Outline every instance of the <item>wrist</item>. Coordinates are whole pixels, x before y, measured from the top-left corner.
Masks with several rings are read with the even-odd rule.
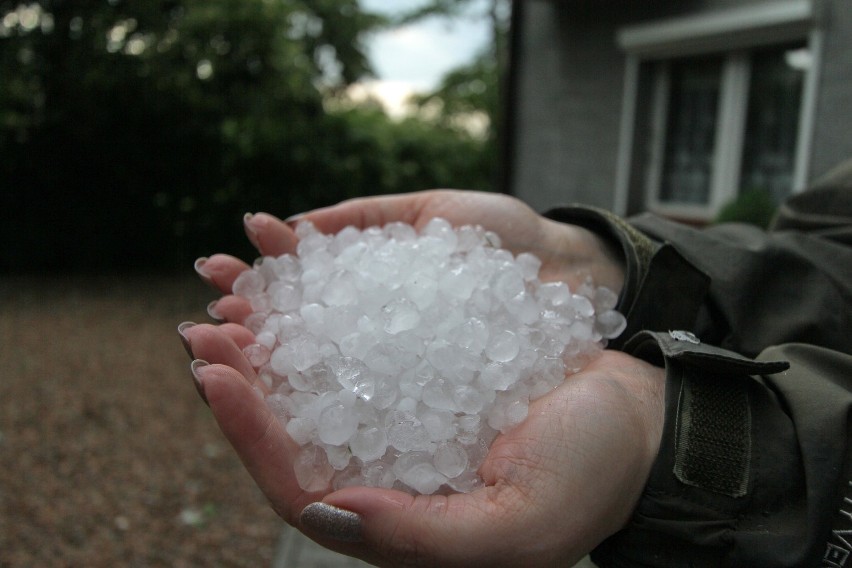
[[[653,565],[709,567],[724,565],[755,565],[754,561],[742,561],[751,554],[754,530],[767,535],[772,511],[787,500],[801,484],[796,466],[799,455],[788,447],[774,448],[765,453],[762,438],[754,436],[759,432],[771,432],[781,440],[791,440],[796,438],[786,412],[772,410],[776,403],[760,382],[749,377],[778,373],[788,367],[781,361],[757,361],[704,343],[693,335],[683,332],[643,332],[626,341],[624,351],[657,366],[665,365],[664,419],[655,458],[646,477],[646,483],[631,519],[624,527],[595,550],[592,557],[600,565]],[[778,538],[786,543],[790,536],[780,531]],[[784,514],[784,526],[788,526],[790,517]],[[772,464],[761,470],[761,464]],[[742,554],[739,561],[731,560]]]
[[[605,538],[623,529],[631,520],[657,461],[661,445],[665,416],[666,378],[664,369],[619,351],[606,350],[587,366],[582,373],[591,373],[595,382],[596,395],[602,400],[607,400],[611,405],[595,433],[603,439],[608,431],[613,437],[606,449],[610,456],[618,456],[617,461],[608,465],[607,481],[608,487],[603,491],[612,490],[612,501],[606,515],[606,524],[602,528],[601,538]]]
[[[565,280],[574,290],[590,278],[596,286],[605,286],[617,294],[621,294],[625,284],[626,267],[623,255],[617,246],[595,232],[578,225],[562,223],[542,218],[544,233],[550,237],[545,240],[545,252],[550,254],[550,261],[544,264],[550,268],[542,273],[542,278],[546,280]]]
[[[634,508],[651,475],[659,456],[664,430],[666,411],[666,369],[620,352],[613,352],[629,361],[621,364],[621,382],[631,402],[640,437],[636,440],[639,453],[636,474],[639,490],[635,495],[635,500],[630,510]]]

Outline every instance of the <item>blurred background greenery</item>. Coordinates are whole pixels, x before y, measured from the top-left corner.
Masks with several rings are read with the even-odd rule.
[[[368,34],[428,17],[456,17],[470,0],[433,0],[393,17],[368,12],[351,0],[0,0],[0,274],[45,272],[184,271],[196,257],[223,250],[251,259],[239,219],[247,211],[268,211],[283,217],[351,197],[449,186],[493,190],[500,63],[507,19],[504,1],[487,2],[494,40],[471,64],[450,72],[436,90],[414,100],[418,111],[400,119],[390,119],[375,101],[354,102],[347,87],[372,74],[364,43]],[[470,129],[470,116],[486,117],[484,128]]]

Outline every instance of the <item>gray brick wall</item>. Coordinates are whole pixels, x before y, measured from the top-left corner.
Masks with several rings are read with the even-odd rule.
[[[824,34],[823,66],[821,74],[817,101],[813,143],[809,173],[809,178],[814,179],[844,160],[852,157],[852,4],[847,0],[829,0],[823,4],[825,11],[821,18]]]
[[[623,58],[615,46],[611,23],[596,18],[569,20],[569,13],[554,3],[533,0],[525,4],[525,28],[522,38],[517,93],[520,103],[516,109],[516,120],[513,193],[539,210],[561,202],[580,201],[606,207],[611,205],[616,160],[623,74]]]
[[[688,0],[680,2],[639,3],[628,0],[601,2],[562,0],[523,0],[523,27],[517,53],[516,100],[511,165],[510,191],[539,210],[564,202],[582,202],[608,208],[613,206],[623,92],[625,56],[616,45],[615,31],[623,26],[658,19],[742,6],[746,3],[762,3],[767,0]],[[814,136],[808,178],[814,178],[852,154],[852,11],[847,0],[814,0],[823,11],[821,18],[825,31],[824,55],[814,127]],[[636,167],[632,181],[635,190],[641,192],[641,170]],[[631,197],[631,210],[635,210],[636,193]],[[638,105],[647,110],[647,100]]]

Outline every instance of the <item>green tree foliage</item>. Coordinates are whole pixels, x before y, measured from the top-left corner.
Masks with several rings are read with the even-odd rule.
[[[398,121],[391,121],[378,109],[355,107],[333,114],[339,122],[338,153],[354,146],[363,150],[356,153],[348,152],[347,158],[336,165],[340,170],[334,178],[348,179],[351,187],[363,190],[368,194],[402,188],[417,190],[432,188],[461,188],[481,190],[490,190],[489,167],[490,160],[482,140],[471,134],[446,125],[435,124],[413,117]],[[356,196],[351,189],[340,198]]]
[[[484,19],[489,22],[491,41],[477,54],[473,61],[447,73],[435,90],[415,97],[414,101],[424,118],[435,120],[446,126],[464,129],[484,121],[483,136],[487,161],[485,165],[493,174],[496,166],[498,129],[502,121],[500,102],[501,85],[500,80],[507,65],[507,40],[511,7],[509,0],[432,0],[410,12],[400,16],[398,23],[407,23],[429,17],[440,17],[454,19],[466,17]]]
[[[376,110],[330,106],[351,82],[371,72],[362,44],[365,34],[388,22],[360,10],[356,0],[159,0],[0,0],[0,241],[0,272],[15,270],[183,267],[196,256],[225,249],[249,257],[238,221],[244,211],[267,210],[284,216],[351,196],[447,185],[482,187],[481,143],[453,130],[412,121],[395,124]]]

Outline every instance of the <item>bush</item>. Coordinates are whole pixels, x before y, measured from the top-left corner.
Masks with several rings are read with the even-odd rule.
[[[767,191],[760,189],[751,189],[742,193],[735,199],[723,206],[716,218],[714,223],[737,222],[752,224],[764,229],[768,228],[775,213],[776,207]]]

